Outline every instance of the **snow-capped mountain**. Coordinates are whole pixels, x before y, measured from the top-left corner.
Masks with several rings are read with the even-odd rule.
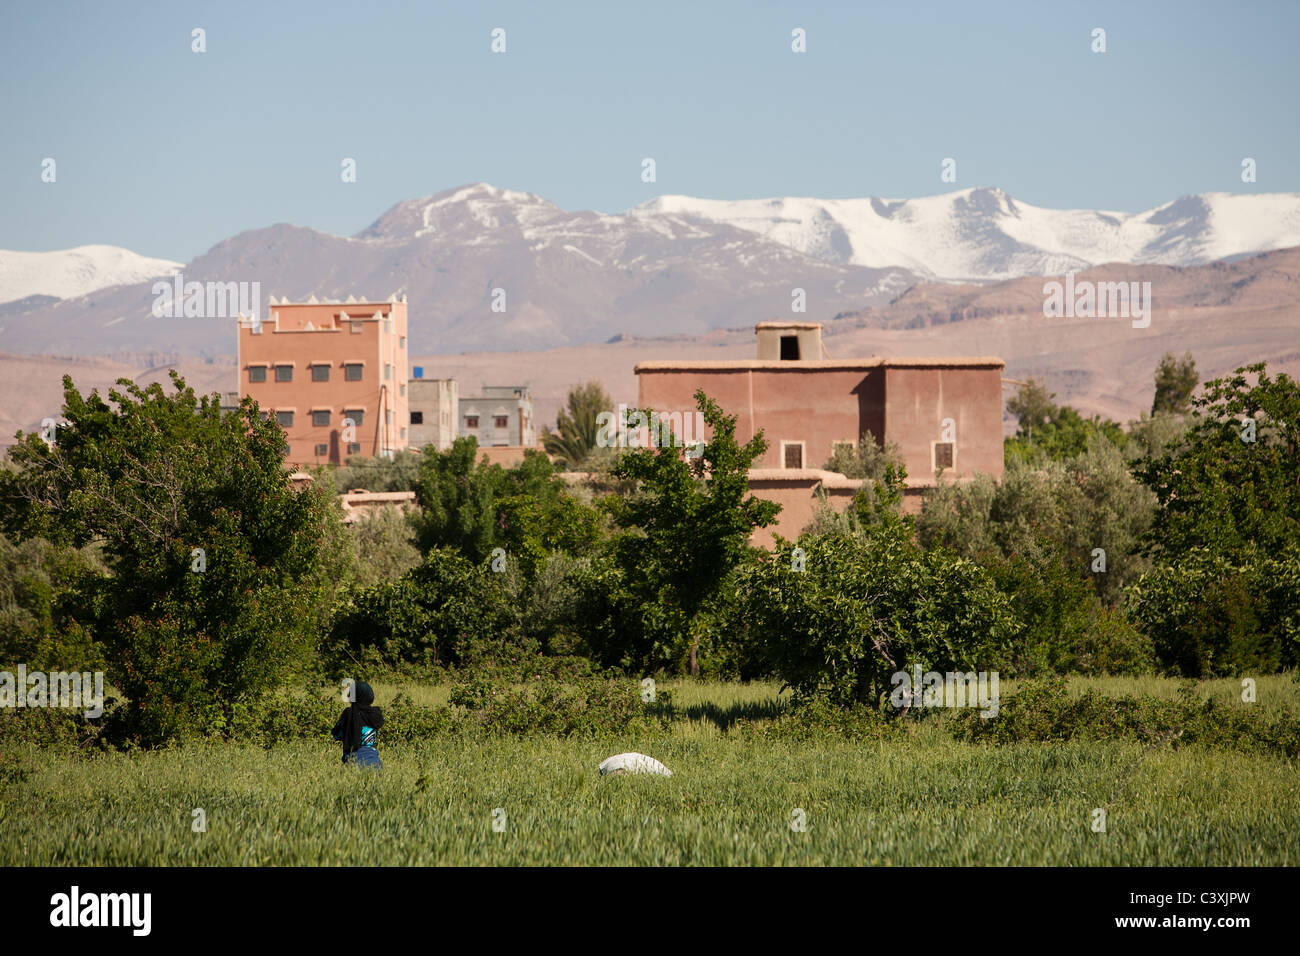
[[[36,295],[57,297],[61,299],[84,295],[111,286],[132,284],[171,274],[182,267],[182,263],[145,257],[123,248],[106,245],[84,245],[75,248],[48,252],[29,252],[0,250],[0,304]]]
[[[838,200],[804,198],[722,201],[667,195],[634,208],[630,213],[653,220],[668,216],[687,216],[748,230],[820,260],[876,268],[902,268],[932,280],[982,281],[1055,274],[1109,262],[1197,265],[1229,257],[1300,245],[1300,194],[1239,194],[1213,193],[1184,197],[1141,213],[1048,209],[1019,202],[999,189],[981,188],[910,200],[870,198]]]
[[[716,201],[666,195],[622,213],[570,212],[539,196],[480,183],[397,204],[352,238],[284,224],[237,234],[183,267],[186,281],[258,282],[265,308],[271,296],[378,299],[407,295],[413,353],[539,349],[604,341],[614,335],[694,335],[791,314],[800,292],[807,309],[798,318],[823,320],[887,303],[921,280],[988,282],[1031,275],[1052,275],[1110,262],[1188,266],[1300,244],[1300,194],[1189,196],[1139,214],[1038,208],[1018,202],[997,189],[975,189],[913,200],[849,200],[787,199]],[[177,265],[157,262],[135,283],[51,303],[19,302],[0,309],[7,352],[88,354],[156,348],[216,356],[233,351],[233,332],[223,321],[154,319],[150,278]],[[497,290],[504,290],[505,311],[493,311]]]

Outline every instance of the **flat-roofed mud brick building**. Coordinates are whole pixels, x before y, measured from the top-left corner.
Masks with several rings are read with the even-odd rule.
[[[765,322],[757,324],[757,357],[751,360],[649,361],[636,365],[640,408],[665,413],[693,413],[695,389],[701,389],[737,420],[737,438],[743,444],[761,428],[769,449],[749,474],[751,491],[784,506],[777,525],[755,534],[755,544],[770,544],[773,531],[792,539],[811,519],[820,490],[840,509],[848,506],[861,483],[823,469],[839,442],[855,443],[869,431],[879,443],[897,443],[908,471],[906,508],[918,511],[921,492],[941,478],[961,481],[981,472],[1000,478],[1003,469],[1002,390],[1003,359],[992,357],[830,359],[825,353],[819,322]]]

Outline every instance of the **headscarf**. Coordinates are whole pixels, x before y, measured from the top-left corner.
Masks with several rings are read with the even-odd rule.
[[[368,727],[378,730],[383,725],[383,717],[380,708],[373,706],[374,696],[373,690],[366,682],[357,682],[354,686],[354,700],[341,716],[342,727],[341,738],[344,744],[345,752],[352,752],[362,747],[362,727]]]

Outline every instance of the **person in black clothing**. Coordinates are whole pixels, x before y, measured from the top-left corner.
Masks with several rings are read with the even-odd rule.
[[[332,737],[343,744],[342,763],[383,768],[377,749],[377,734],[384,720],[380,707],[373,706],[374,692],[367,683],[359,682],[354,685],[354,698],[349,707],[345,709],[332,730]]]

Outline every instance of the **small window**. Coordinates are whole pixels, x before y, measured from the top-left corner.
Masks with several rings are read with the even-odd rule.
[[[475,415],[476,416],[466,416],[466,428],[471,429],[478,429],[479,425],[479,417]]]
[[[955,448],[953,442],[933,442],[934,466],[934,471],[954,468]]]
[[[262,421],[267,421],[271,414],[267,411],[263,410],[259,412],[259,416]]]
[[[399,347],[404,350],[406,346],[406,337],[402,335],[399,339]]]
[[[330,425],[331,419],[331,412],[328,410],[312,410],[312,424],[316,427],[326,427]]]
[[[406,434],[407,430],[406,427],[400,427],[400,439],[406,439]]]
[[[497,429],[503,429],[508,428],[508,422],[509,424],[508,416],[494,416],[494,427]]]
[[[294,413],[291,411],[276,411],[276,417],[277,423],[284,428],[292,427],[294,423]]]
[[[251,366],[249,369],[249,383],[262,383],[267,381],[267,368],[264,366]]]
[[[316,457],[323,457],[327,456],[329,447],[328,444],[315,444],[315,453]]]
[[[316,364],[312,366],[312,382],[326,382],[330,380],[330,365]]]
[[[423,425],[423,411],[412,411],[410,414],[410,425]]]
[[[345,418],[350,419],[355,426],[360,427],[364,421],[364,411],[360,409],[353,409],[344,411]]]
[[[358,363],[349,363],[345,365],[345,381],[361,381],[363,366]]]
[[[403,398],[406,394],[406,386],[407,385],[403,384],[399,386],[399,393]]]
[[[360,334],[363,330],[363,323],[358,321],[352,321],[350,324],[352,334]]]
[[[385,411],[385,424],[393,424],[393,412],[390,408]]]
[[[385,369],[384,374],[385,380],[390,380],[392,376],[392,365],[385,363]]]
[[[799,360],[800,356],[798,338],[796,335],[783,335],[780,339],[780,356],[781,360]]]
[[[782,450],[783,464],[786,469],[803,469],[803,442],[782,442]]]
[[[293,379],[293,367],[290,365],[275,365],[275,382],[291,382]]]
[[[361,443],[349,443],[347,446],[347,454],[359,454],[361,451]]]

